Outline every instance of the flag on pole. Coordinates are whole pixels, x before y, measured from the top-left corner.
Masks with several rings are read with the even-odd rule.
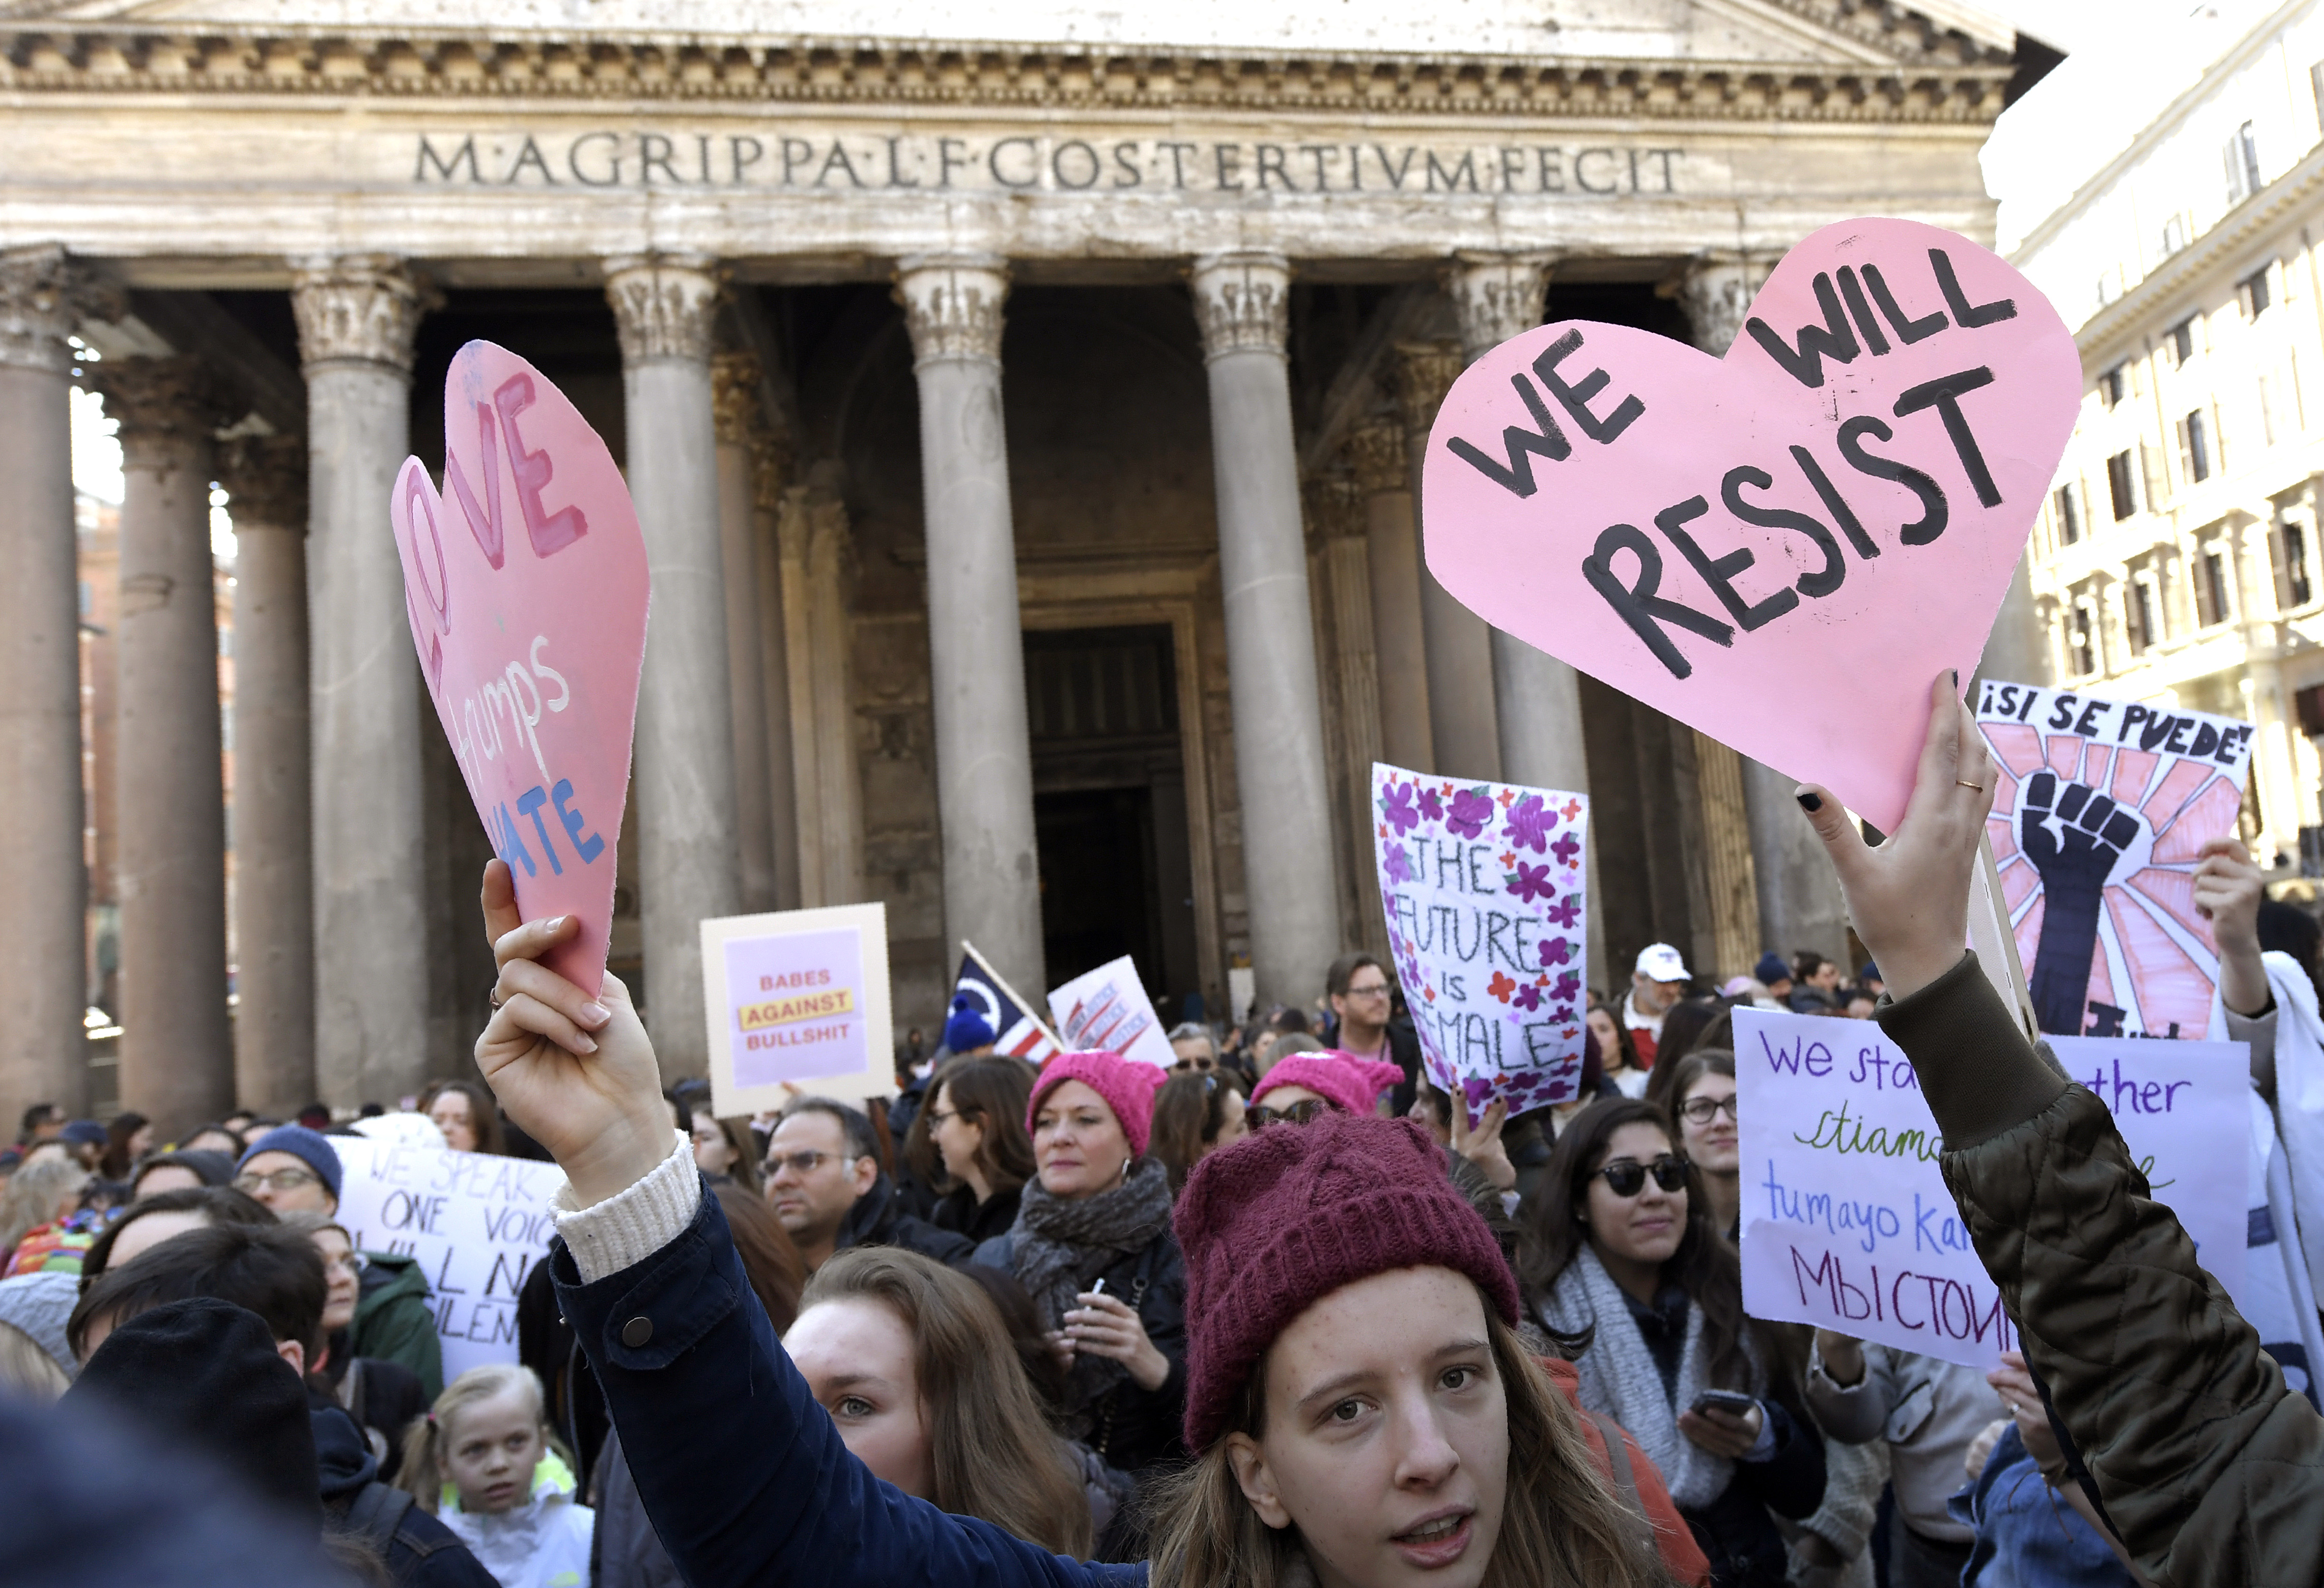
[[[973,945],[964,940],[964,956],[955,986],[955,996],[966,995],[982,1012],[995,1032],[994,1052],[1038,1064],[1062,1048],[1057,1038],[1034,1016],[1028,1005],[985,961]]]

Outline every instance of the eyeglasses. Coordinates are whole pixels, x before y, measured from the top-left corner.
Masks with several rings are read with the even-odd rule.
[[[1722,1099],[1698,1097],[1689,1099],[1680,1109],[1681,1116],[1691,1123],[1702,1125],[1710,1123],[1717,1113],[1723,1112],[1730,1122],[1738,1120],[1738,1094],[1730,1094]]]
[[[1688,1159],[1667,1154],[1657,1157],[1650,1166],[1643,1166],[1633,1159],[1618,1159],[1595,1171],[1590,1177],[1604,1177],[1614,1196],[1627,1199],[1639,1195],[1650,1172],[1657,1187],[1666,1193],[1675,1193],[1686,1187],[1692,1168]]]
[[[263,1188],[270,1188],[280,1193],[292,1192],[306,1185],[318,1183],[318,1177],[305,1168],[285,1168],[267,1173],[245,1173],[239,1176],[232,1182],[234,1188],[254,1196]]]
[[[369,1258],[364,1252],[352,1251],[343,1254],[325,1258],[324,1265],[327,1274],[336,1269],[352,1277],[360,1276],[369,1266]]]
[[[926,1113],[931,1130],[941,1128],[945,1122],[952,1120],[968,1117],[966,1111],[959,1110],[942,1111],[931,1109]]]
[[[1309,1097],[1281,1109],[1263,1104],[1251,1104],[1246,1110],[1246,1126],[1252,1131],[1277,1122],[1305,1125],[1334,1110],[1334,1105],[1322,1099]]]
[[[1388,983],[1383,983],[1361,985],[1351,985],[1343,995],[1351,997],[1363,997],[1386,996],[1389,991]]]
[[[794,1176],[803,1177],[812,1174],[826,1160],[838,1156],[819,1150],[804,1150],[785,1154],[770,1154],[764,1162],[764,1171],[770,1178],[787,1168]],[[843,1165],[854,1161],[853,1155],[838,1157]]]

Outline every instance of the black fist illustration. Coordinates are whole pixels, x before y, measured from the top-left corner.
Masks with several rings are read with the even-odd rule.
[[[2020,802],[2019,839],[2023,851],[2041,874],[2044,886],[2044,917],[2029,988],[2042,1031],[2056,1035],[2082,1035],[2087,990],[2097,943],[2103,888],[2116,862],[2139,836],[2143,826],[2135,812],[2087,785],[2061,782],[2046,770],[2027,780]]]

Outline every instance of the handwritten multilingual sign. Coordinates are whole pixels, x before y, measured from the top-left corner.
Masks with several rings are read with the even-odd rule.
[[[401,1145],[351,1137],[333,1139],[344,1169],[338,1216],[358,1251],[411,1256],[428,1284],[447,1382],[472,1366],[517,1361],[517,1302],[523,1284],[555,1233],[550,1201],[566,1177],[554,1163]]]
[[[2192,876],[2206,842],[2236,833],[2250,760],[2254,728],[2236,720],[2160,704],[2106,699],[2066,690],[1986,680],[1972,704],[2000,771],[1987,832],[2040,1029],[2060,1035],[2191,1037],[2206,1031],[2219,966],[2210,924],[2194,906]]]
[[[1943,669],[1972,671],[2080,407],[2081,362],[2070,335],[2043,297],[2004,260],[1955,235],[1904,220],[1862,219],[1823,228],[1786,254],[1760,290],[1723,360],[1638,328],[1563,321],[1512,337],[1464,371],[1437,415],[1424,465],[1425,560],[1444,588],[1494,625],[1791,776],[1819,781],[1882,829],[1901,819],[1926,721],[1929,682]],[[1767,710],[1815,678],[1816,710]]]
[[[1511,1113],[1571,1100],[1579,1091],[1588,992],[1585,915],[1588,800],[1580,794],[1508,784],[1438,778],[1375,762],[1372,781],[1378,877],[1390,946],[1432,1085],[1464,1100],[1471,1121],[1496,1097],[1508,1101]]]
[[[1869,1022],[1738,1009],[1734,1014],[1741,1158],[1741,1250],[1747,1312],[1769,1320],[1806,1324],[1970,1366],[1987,1367],[2017,1345],[2015,1327],[1977,1253],[1937,1166],[1944,1146],[1911,1063]],[[2067,1072],[2107,1104],[2156,1200],[2170,1206],[2196,1242],[2200,1259],[2233,1297],[2243,1288],[2247,1217],[2247,1050],[2243,1044],[2077,1039],[2055,1044]]]
[[[391,495],[391,517],[403,570],[408,616],[428,689],[496,854],[511,867],[523,919],[575,914],[581,932],[545,957],[550,967],[593,992],[602,982],[613,911],[616,841],[623,813],[650,588],[643,540],[625,485],[604,443],[554,384],[521,357],[486,341],[470,341],[452,360],[445,391],[447,449],[441,493],[419,458],[406,458]]]

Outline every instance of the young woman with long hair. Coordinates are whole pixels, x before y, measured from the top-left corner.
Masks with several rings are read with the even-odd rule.
[[[1614,1098],[1588,1108],[1558,1140],[1526,1230],[1519,1269],[1542,1321],[1564,1335],[1591,1331],[1591,1344],[1577,1362],[1583,1404],[1628,1427],[1655,1463],[1711,1561],[1717,1588],[1775,1588],[1786,1579],[1786,1548],[1768,1510],[1796,1521],[1817,1511],[1826,1482],[1821,1442],[1797,1405],[1795,1357],[1787,1342],[1744,1316],[1738,1255],[1715,1230],[1665,1114],[1645,1101]],[[1744,1399],[1720,1405],[1719,1392]]]
[[[1667,1108],[1680,1132],[1679,1149],[1696,1171],[1692,1189],[1701,1194],[1712,1227],[1732,1242],[1738,1242],[1741,1203],[1738,1086],[1733,1053],[1725,1049],[1697,1048],[1672,1067]]]
[[[1037,1072],[1021,1059],[990,1056],[951,1060],[935,1075],[927,1103],[917,1113],[906,1139],[906,1156],[923,1185],[951,1183],[954,1187],[936,1201],[929,1222],[981,1242],[1006,1233],[1016,1222],[1023,1186],[1035,1177],[1037,1168],[1031,1139],[1023,1122]]]
[[[490,1090],[476,1082],[455,1079],[430,1083],[421,1093],[416,1111],[429,1117],[441,1131],[450,1149],[503,1156],[506,1150],[498,1109]]]
[[[742,1284],[733,1246],[661,1105],[655,1057],[623,986],[610,975],[594,1000],[537,960],[574,929],[567,921],[521,922],[504,865],[486,869],[485,912],[502,967],[501,1004],[477,1050],[510,1113],[567,1168],[554,1262],[559,1298],[602,1379],[657,1530],[693,1582],[810,1581],[872,1584],[1163,1584],[1165,1588],[1275,1588],[1311,1574],[1325,1587],[1646,1588],[1666,1581],[1642,1522],[1596,1473],[1578,1422],[1517,1341],[1517,1286],[1485,1224],[1447,1180],[1441,1152],[1415,1122],[1330,1113],[1304,1127],[1266,1130],[1204,1160],[1192,1174],[1176,1219],[1188,1252],[1185,1435],[1196,1461],[1162,1498],[1150,1566],[1081,1565],[882,1485],[849,1451],[757,1310],[733,1304]],[[1087,1132],[1082,1156],[1118,1144]]]
[[[1194,1165],[1210,1153],[1247,1135],[1245,1085],[1238,1072],[1222,1067],[1186,1070],[1173,1075],[1156,1097],[1149,1150],[1164,1165],[1173,1196],[1179,1195]]]

